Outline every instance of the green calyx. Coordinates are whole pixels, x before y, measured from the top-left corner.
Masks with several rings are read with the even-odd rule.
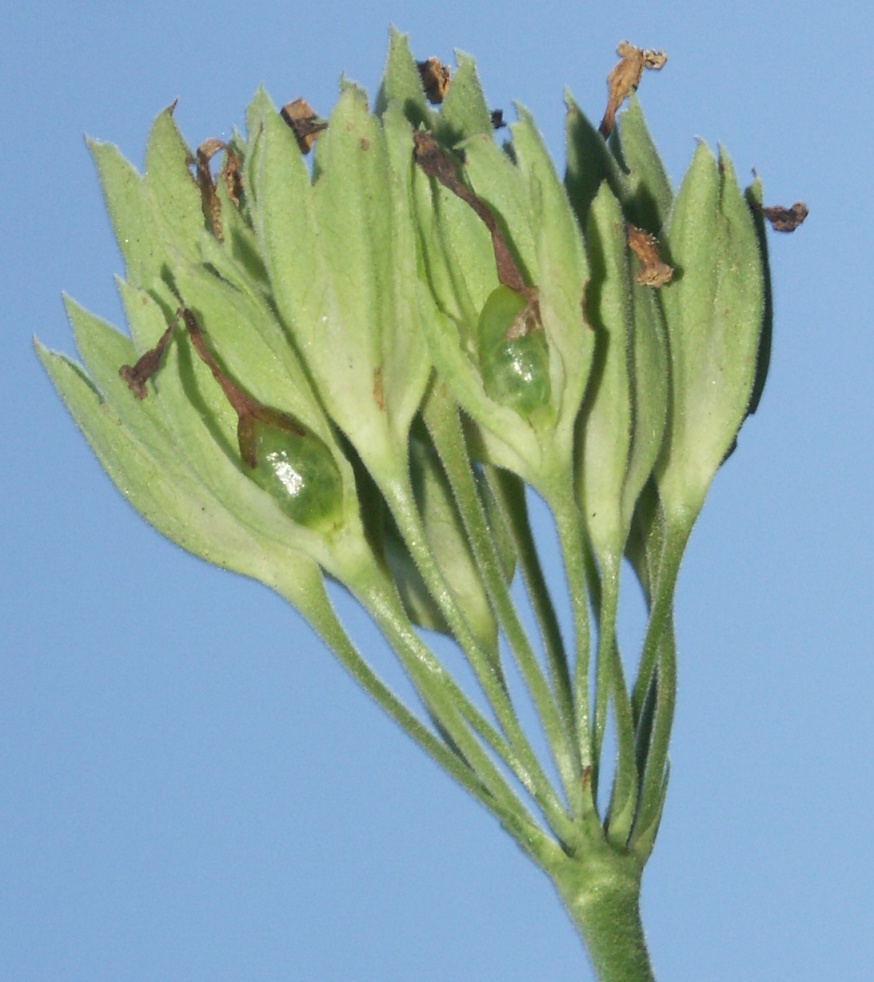
[[[682,274],[662,291],[670,357],[671,394],[667,430],[655,475],[665,509],[681,523],[690,523],[700,510],[709,484],[732,446],[752,400],[755,387],[761,387],[758,371],[761,337],[765,319],[765,294],[763,261],[753,215],[724,150],[717,159],[703,143],[695,153],[666,224],[666,244],[672,262]]]
[[[122,365],[118,373],[138,400],[145,399],[149,390],[147,385],[161,370],[166,351],[174,339],[177,322],[182,319],[192,348],[211,374],[231,410],[237,414],[237,442],[244,473],[272,496],[292,521],[314,531],[327,532],[341,523],[343,508],[343,479],[333,455],[324,442],[292,416],[263,405],[249,395],[229,376],[213,355],[193,312],[187,308],[180,308],[177,314],[152,348],[131,365]]]

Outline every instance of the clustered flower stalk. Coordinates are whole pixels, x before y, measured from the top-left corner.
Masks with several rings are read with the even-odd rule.
[[[110,144],[90,143],[127,271],[119,286],[130,338],[70,301],[66,305],[85,369],[38,346],[44,366],[105,469],[131,504],[160,532],[198,556],[266,583],[293,604],[362,687],[440,766],[486,808],[555,884],[602,980],[652,978],[638,907],[641,874],[655,839],[664,806],[676,681],[673,597],[682,553],[712,479],[762,392],[770,347],[770,315],[764,218],[792,223],[789,210],[762,209],[759,181],[742,192],[727,156],[699,145],[676,195],[669,184],[634,94],[644,69],[662,67],[665,55],[624,44],[608,82],[608,108],[597,130],[566,95],[567,172],[560,178],[524,108],[501,147],[502,114],[488,109],[471,58],[460,54],[454,76],[435,59],[416,64],[402,35],[392,32],[385,72],[372,110],[362,89],[345,81],[330,117],[320,118],[300,99],[277,110],[262,90],[247,109],[247,134],[187,149],[168,109],[154,120],[142,176]],[[327,597],[325,578],[341,583],[380,627],[420,703],[410,707],[381,680],[347,634]],[[553,516],[573,621],[564,636],[526,510],[533,490]],[[631,682],[615,631],[624,558],[637,574],[650,621]],[[466,690],[427,645],[431,631],[451,636],[472,669],[477,691]],[[542,732],[525,732],[512,686],[521,677]],[[537,637],[525,622],[510,590],[517,576],[525,586]]]

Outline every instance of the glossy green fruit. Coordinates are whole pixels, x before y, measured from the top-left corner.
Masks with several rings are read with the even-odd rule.
[[[342,510],[343,493],[341,475],[332,455],[323,442],[311,432],[303,431],[279,413],[271,414],[271,422],[250,416],[241,418],[238,430],[239,443],[245,471],[256,483],[275,498],[289,518],[300,525],[324,532],[339,522]]]
[[[494,401],[511,408],[526,418],[548,402],[550,394],[549,353],[544,330],[537,322],[532,302],[516,291],[502,285],[491,292],[483,308],[478,321],[478,335],[480,368],[486,393]]]

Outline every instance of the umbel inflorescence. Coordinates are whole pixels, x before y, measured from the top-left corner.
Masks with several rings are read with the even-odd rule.
[[[708,488],[765,385],[771,330],[764,218],[792,227],[801,211],[762,208],[760,181],[741,191],[729,159],[700,144],[676,195],[651,140],[635,94],[643,69],[663,67],[665,55],[623,43],[608,79],[608,106],[597,129],[566,95],[567,171],[559,177],[529,114],[521,107],[503,146],[504,120],[484,99],[472,59],[460,54],[454,76],[435,59],[416,64],[403,37],[393,31],[384,75],[372,108],[364,91],[345,80],[331,115],[321,119],[300,99],[278,110],[261,90],[248,108],[245,134],[187,149],[168,109],[152,125],[142,176],[110,144],[90,143],[127,271],[119,286],[130,329],[128,338],[69,300],[68,311],[85,369],[39,347],[40,356],[69,409],[119,490],[158,530],[194,554],[262,581],[287,597],[379,704],[486,808],[551,876],[590,945],[586,899],[602,881],[628,883],[632,901],[663,810],[675,685],[672,598],[682,552]],[[421,705],[412,709],[385,686],[347,636],[326,596],[324,577],[342,583],[376,621],[404,668]],[[527,488],[542,497],[554,519],[574,624],[563,637],[526,516]],[[623,557],[636,572],[651,614],[634,681],[628,684],[615,632]],[[427,647],[428,630],[449,634],[467,657],[480,691],[467,693]],[[509,673],[522,677],[553,759],[542,761],[518,720]],[[527,631],[509,593],[518,572],[528,593],[539,637]],[[616,760],[602,761],[608,718],[615,729]]]

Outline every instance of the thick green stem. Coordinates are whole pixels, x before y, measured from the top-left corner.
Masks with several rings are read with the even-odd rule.
[[[654,982],[654,976],[647,950],[639,908],[641,866],[634,857],[604,849],[583,859],[564,858],[556,869],[548,870],[559,894],[584,944],[599,982]]]

